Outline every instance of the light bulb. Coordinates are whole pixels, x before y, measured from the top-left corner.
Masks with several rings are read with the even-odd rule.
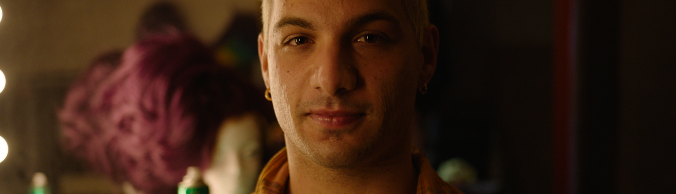
[[[0,93],[4,90],[6,83],[6,79],[4,74],[0,69]]]
[[[6,157],[8,153],[8,145],[4,138],[3,139],[0,135],[0,162],[2,162]]]
[[[0,22],[2,19],[2,14],[3,16],[2,11],[2,10],[0,6]]]

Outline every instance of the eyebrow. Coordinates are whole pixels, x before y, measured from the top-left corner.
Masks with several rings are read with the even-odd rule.
[[[399,21],[393,15],[383,12],[375,12],[373,13],[368,13],[350,20],[347,23],[352,27],[356,27],[365,25],[372,22],[377,21],[383,20],[394,24],[399,26]],[[281,28],[285,26],[290,25],[308,29],[311,30],[315,30],[314,25],[308,21],[304,19],[297,17],[284,17],[275,24],[273,31],[277,31]]]
[[[362,26],[375,21],[384,21],[392,23],[396,25],[399,25],[399,21],[392,15],[385,12],[375,12],[373,13],[369,13],[348,21],[348,24],[352,27],[357,27]]]
[[[283,18],[274,25],[273,31],[277,31],[281,28],[288,25],[296,26],[307,29],[314,30],[314,26],[309,22],[308,21],[301,18],[295,17],[285,17]]]

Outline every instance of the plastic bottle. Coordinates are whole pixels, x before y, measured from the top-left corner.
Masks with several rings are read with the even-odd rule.
[[[196,167],[191,167],[193,166],[187,168],[187,172],[183,179],[183,181],[179,183],[178,188],[178,194],[209,194],[209,190],[207,185],[204,182],[201,176],[201,174],[198,168]]]
[[[32,179],[31,186],[29,193],[30,194],[51,194],[50,190],[48,186],[47,178],[45,174],[41,172],[36,172],[38,173],[35,173]]]

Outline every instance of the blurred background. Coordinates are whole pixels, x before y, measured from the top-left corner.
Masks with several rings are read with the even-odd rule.
[[[461,159],[476,173],[476,181],[465,183],[464,189],[470,193],[676,193],[676,148],[676,75],[676,37],[676,1],[665,0],[619,1],[513,0],[430,0],[431,21],[439,27],[441,40],[437,71],[429,86],[429,93],[418,98],[418,145],[423,148],[435,168],[452,159]],[[114,183],[90,171],[84,163],[61,151],[56,112],[62,105],[66,90],[96,56],[107,51],[124,48],[133,43],[135,28],[144,9],[156,1],[149,0],[85,1],[81,0],[0,0],[0,69],[6,77],[6,86],[0,94],[0,136],[7,141],[9,151],[5,160],[0,163],[0,194],[27,193],[34,172],[45,173],[54,194],[85,193],[121,193]],[[215,47],[223,42],[238,14],[259,16],[258,2],[251,0],[216,0],[186,1],[172,0],[179,7],[191,30],[200,40]],[[250,75],[254,81],[259,80],[257,70],[243,68],[243,73]]]

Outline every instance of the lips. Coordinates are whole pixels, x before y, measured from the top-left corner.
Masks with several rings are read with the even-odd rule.
[[[314,110],[316,111],[311,111],[308,115],[309,118],[314,121],[321,126],[328,128],[342,128],[349,127],[355,124],[361,120],[365,114],[361,112],[353,111],[347,111],[339,110],[335,111],[325,110]]]

